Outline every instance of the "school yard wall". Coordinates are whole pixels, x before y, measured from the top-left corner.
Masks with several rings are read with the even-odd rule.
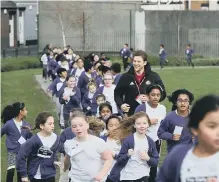
[[[173,56],[180,55],[184,55],[184,52],[186,44],[190,43],[194,49],[196,54],[208,57],[219,57],[219,11],[145,11],[145,23],[146,27],[145,34],[146,34],[145,39],[146,44],[145,47],[148,53],[157,55],[159,51],[159,44],[164,44],[165,48],[169,55]]]
[[[75,50],[89,52],[99,52],[103,51],[108,52],[118,52],[125,42],[135,49],[142,49],[153,55],[157,55],[159,51],[159,45],[163,43],[169,56],[180,56],[184,55],[185,47],[189,42],[194,49],[196,54],[208,57],[219,57],[219,12],[215,11],[141,11],[139,2],[132,2],[128,3],[122,2],[81,2],[67,1],[59,2],[39,1],[39,52],[43,49],[46,44],[51,43],[55,46],[63,46],[62,28],[64,29],[66,44],[72,45]]]
[[[140,6],[139,2],[132,2],[128,3],[124,2],[77,2],[71,1],[59,2],[39,1],[39,50],[42,50],[45,45],[51,42],[56,46],[63,46],[63,39],[62,28],[64,29],[66,40],[66,45],[72,45],[75,49],[79,51],[118,51],[125,42],[129,43],[134,42],[134,35],[130,35],[130,32],[133,32],[134,24],[135,11],[140,10]]]

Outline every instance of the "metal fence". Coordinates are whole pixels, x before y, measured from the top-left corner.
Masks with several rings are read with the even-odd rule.
[[[38,49],[36,45],[34,46],[30,46],[20,47],[12,48],[2,49],[1,53],[1,57],[4,58],[14,57],[29,56],[38,56]]]

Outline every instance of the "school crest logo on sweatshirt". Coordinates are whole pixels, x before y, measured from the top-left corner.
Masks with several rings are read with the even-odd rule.
[[[148,80],[144,83],[146,83],[146,85],[150,85],[152,83]]]

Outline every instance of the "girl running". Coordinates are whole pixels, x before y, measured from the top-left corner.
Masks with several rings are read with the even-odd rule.
[[[28,182],[28,178],[32,182],[55,182],[56,169],[55,166],[56,165],[60,166],[60,164],[57,160],[57,154],[61,148],[60,141],[59,137],[54,133],[53,134],[54,128],[54,118],[50,113],[46,112],[42,112],[36,117],[35,124],[35,129],[41,130],[37,134],[31,137],[20,149],[18,154],[16,163],[17,171],[21,174],[22,182]]]
[[[193,140],[192,135],[187,126],[189,118],[188,117],[190,111],[189,109],[189,105],[193,102],[194,98],[193,94],[187,90],[183,89],[182,89],[174,91],[170,97],[169,96],[169,101],[173,103],[172,110],[173,111],[167,114],[167,115],[161,123],[159,128],[158,131],[158,136],[159,138],[167,141],[167,148],[168,154],[176,145],[184,143],[185,144],[189,144],[193,143]]]
[[[16,157],[21,145],[25,143],[27,139],[31,138],[32,136],[31,127],[29,123],[25,121],[24,120],[27,114],[27,110],[24,103],[20,102],[19,102],[14,103],[14,104],[6,106],[3,110],[1,118],[3,123],[4,123],[3,127],[1,129],[1,136],[6,135],[6,145],[8,157],[8,165],[7,169],[6,182],[13,182],[14,175],[16,162]],[[20,174],[18,172],[17,175],[18,182],[20,182],[21,178]]]
[[[79,88],[76,87],[76,79],[74,76],[70,76],[66,78],[66,82],[67,86],[65,87],[60,95],[59,101],[61,102],[59,103],[63,105],[62,110],[64,112],[62,112],[64,120],[64,126],[66,129],[69,125],[69,119],[70,111],[74,108],[80,108],[81,98],[81,94]],[[61,122],[60,124],[62,124]]]
[[[148,182],[148,179],[150,171],[150,167],[154,167],[158,165],[158,160],[159,158],[155,143],[150,137],[146,136],[147,129],[150,125],[150,121],[148,116],[145,112],[140,112],[135,114],[131,117],[127,117],[127,118],[123,120],[119,128],[120,139],[122,144],[122,146],[117,158],[117,161],[108,177],[107,182],[120,182],[118,181],[127,182]]]
[[[182,144],[177,146],[169,153],[159,171],[157,179],[157,182],[193,182],[218,182],[219,180],[219,129],[219,96],[209,95],[198,100],[193,106],[190,114],[189,115],[189,121],[188,126],[191,131],[198,141],[195,145]]]
[[[68,170],[71,165],[71,169],[69,173],[69,176],[72,182],[94,182],[98,181],[99,182],[103,181],[104,177],[110,169],[112,164],[112,156],[111,152],[107,148],[106,143],[101,139],[95,136],[90,135],[88,132],[89,126],[88,122],[84,116],[76,116],[72,115],[71,122],[72,129],[76,137],[71,140],[66,141],[64,147],[65,145],[65,150],[66,154],[64,163],[65,165],[64,170]]]

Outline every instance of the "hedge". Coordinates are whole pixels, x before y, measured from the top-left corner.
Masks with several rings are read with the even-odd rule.
[[[1,64],[1,72],[4,72],[18,70],[28,69],[39,68],[41,67],[41,62],[40,64],[39,58],[35,57],[21,57],[17,58],[12,58],[2,59]]]
[[[1,64],[1,72],[4,72],[18,70],[26,69],[41,68],[41,64],[38,57],[20,57],[18,58],[14,58],[2,59]],[[196,67],[197,66],[219,66],[219,58],[203,58],[199,57],[201,58],[194,58],[193,61]],[[172,57],[168,57],[168,64],[165,65],[168,66],[186,66],[188,65],[185,59],[184,58]],[[153,66],[158,66],[159,64],[158,57],[154,56],[148,56],[148,62]],[[122,64],[122,61],[120,57],[111,57],[112,62],[118,62]]]

